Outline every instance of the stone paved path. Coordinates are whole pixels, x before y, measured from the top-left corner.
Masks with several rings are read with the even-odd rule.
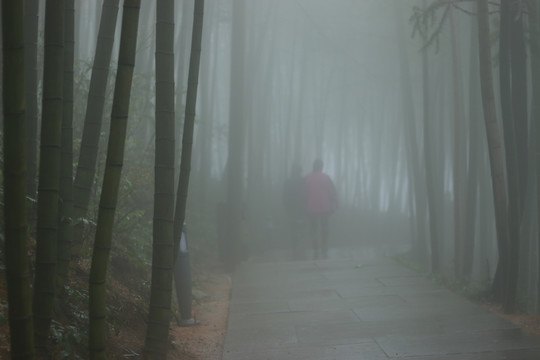
[[[223,360],[306,359],[312,360],[333,359],[375,360],[384,359],[429,360],[540,360],[540,339],[523,331],[512,324],[435,284],[423,276],[405,268],[385,256],[367,260],[340,259],[288,262],[244,263],[237,270],[233,280],[233,288]]]

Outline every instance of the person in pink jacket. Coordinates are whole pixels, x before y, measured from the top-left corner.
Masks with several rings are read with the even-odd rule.
[[[323,163],[321,159],[316,159],[313,164],[313,171],[305,177],[303,187],[306,209],[307,214],[310,222],[310,233],[313,242],[314,258],[319,258],[319,242],[322,251],[322,255],[325,259],[327,255],[328,221],[329,217],[337,207],[338,203],[337,193],[330,177],[322,171],[323,167]]]

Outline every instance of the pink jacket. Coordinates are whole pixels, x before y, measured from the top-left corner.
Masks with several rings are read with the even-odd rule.
[[[307,175],[304,180],[304,189],[303,189],[306,202],[306,209],[308,213],[323,213],[332,212],[337,207],[338,199],[333,183],[329,176],[321,171],[313,172]]]

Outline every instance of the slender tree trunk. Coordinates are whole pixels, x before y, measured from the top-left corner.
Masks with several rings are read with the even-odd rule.
[[[125,0],[123,8],[123,14],[118,65],[113,101],[110,131],[107,154],[107,158],[100,201],[95,240],[90,273],[89,288],[89,345],[90,359],[105,359],[105,353],[107,333],[106,298],[106,277],[112,238],[113,226],[124,154],[124,150],[132,81],[136,50],[140,4],[140,0]]]
[[[515,150],[513,121],[512,116],[511,85],[510,50],[509,51],[510,33],[510,0],[502,0],[500,6],[500,17],[499,48],[499,71],[500,93],[504,139],[506,146],[511,145],[505,150],[506,160],[506,175],[510,179],[506,180],[512,184],[517,178],[516,169],[508,166],[514,166],[513,157],[508,156]],[[494,293],[498,301],[504,302],[505,288],[508,280],[507,276],[508,272],[508,244],[504,243],[505,251],[499,252],[499,259],[493,285]],[[509,202],[512,202],[512,195],[517,195],[512,191],[516,188],[512,187],[509,190]],[[517,214],[509,214],[508,223],[508,227],[512,226],[511,218],[517,216]]]
[[[245,115],[243,103],[244,85],[244,61],[245,31],[244,27],[245,21],[245,3],[236,1],[233,4],[232,36],[231,45],[231,80],[230,103],[228,149],[227,174],[227,225],[226,264],[229,269],[234,269],[240,259],[243,243],[241,225],[244,199],[243,195],[244,189],[244,162],[245,140]]]
[[[145,354],[147,359],[165,359],[169,345],[168,341],[169,325],[171,311],[172,281],[174,258],[174,222],[174,190],[175,162],[174,89],[174,0],[162,0],[157,2],[156,13],[156,45],[155,62],[156,84],[156,101],[155,116],[156,117],[154,203],[152,267],[151,288],[148,323],[145,345]]]
[[[9,210],[4,212],[6,276],[8,293],[9,317],[11,355],[13,359],[34,359],[34,339],[31,300],[30,276],[28,256],[28,240],[26,214],[26,142],[24,58],[23,0],[15,1],[2,1],[3,77],[2,88],[11,90],[3,92],[3,117],[4,185],[4,209]]]
[[[201,50],[201,45],[203,28],[204,6],[204,0],[195,0],[194,9],[192,36],[188,76],[188,84],[186,98],[186,106],[185,110],[180,169],[174,218],[174,253],[178,262],[175,272],[189,271],[190,264],[187,256],[178,256],[184,223],[186,216],[187,201],[191,166],[197,95]],[[176,285],[176,289],[180,303],[180,312],[183,319],[187,320],[191,318],[191,302],[184,306],[181,301],[187,293],[189,297],[188,301],[191,301],[191,287],[190,278],[186,279],[183,275],[186,273],[181,273],[181,276],[175,276]]]
[[[185,83],[189,66],[188,61],[189,48],[190,44],[189,41],[191,35],[190,30],[192,26],[192,17],[194,4],[194,0],[183,0],[182,9],[182,16],[180,24],[180,31],[177,49],[178,49],[178,54],[176,62],[176,84],[177,88],[176,92],[175,109],[177,139],[182,138],[183,124],[185,112],[184,101]],[[177,147],[177,158],[181,158],[181,147]]]
[[[32,198],[36,198],[37,156],[38,105],[37,80],[37,51],[39,0],[33,1],[24,1],[24,15],[25,19],[24,24],[25,58],[24,62],[25,66],[25,84],[26,106],[25,115],[26,113],[27,161],[27,195]]]
[[[440,271],[440,252],[439,239],[440,233],[437,206],[436,195],[435,182],[436,184],[436,168],[432,162],[434,148],[432,136],[433,136],[430,103],[430,88],[427,50],[424,49],[422,55],[422,69],[423,91],[423,106],[422,110],[423,116],[423,141],[425,175],[425,180],[427,192],[429,231],[429,242],[431,250],[430,267],[431,271],[436,273]]]
[[[57,272],[59,276],[59,289],[61,290],[68,274],[70,255],[70,249],[72,240],[73,182],[73,111],[74,45],[74,0],[65,0],[64,56],[63,101],[62,134],[61,149],[61,161],[59,219],[58,256],[58,267]]]
[[[511,14],[510,57],[512,77],[512,106],[515,134],[516,153],[515,157],[517,172],[516,196],[518,203],[514,205],[518,217],[516,229],[510,232],[510,258],[508,296],[506,300],[506,311],[513,312],[517,306],[517,299],[520,263],[526,263],[526,259],[520,259],[520,248],[528,246],[528,238],[520,235],[523,228],[525,212],[529,167],[529,153],[528,97],[527,90],[528,84],[527,65],[524,35],[523,0],[511,0]],[[509,212],[514,211],[512,206],[509,201]]]
[[[58,224],[58,212],[60,168],[61,129],[63,106],[63,87],[64,27],[64,0],[48,0],[46,4],[45,21],[45,41],[42,112],[41,140],[40,145],[40,169],[38,190],[37,221],[36,269],[35,273],[33,306],[34,316],[35,343],[38,354],[45,355],[51,321],[54,307],[56,274]]]
[[[514,122],[516,144],[517,160],[517,175],[519,180],[518,184],[521,191],[519,195],[520,203],[520,221],[524,211],[526,190],[528,181],[528,135],[529,131],[528,120],[528,106],[527,81],[528,77],[527,70],[527,59],[525,45],[523,0],[510,0],[510,17],[509,25],[510,29],[509,42],[509,52],[511,72],[511,97],[513,118]]]
[[[478,0],[479,26],[478,25],[479,52],[479,62],[481,85],[482,100],[489,153],[492,187],[495,211],[496,230],[499,255],[499,264],[504,258],[500,256],[507,251],[508,234],[507,215],[507,208],[506,187],[504,175],[504,156],[499,127],[497,120],[493,82],[490,43],[490,34],[488,6],[488,0]],[[498,284],[494,283],[494,290],[496,294],[499,290],[495,288]],[[497,273],[499,271],[501,265],[498,265]]]
[[[418,144],[414,110],[414,106],[413,93],[411,83],[410,70],[407,52],[405,45],[404,38],[398,42],[400,58],[400,71],[402,88],[405,122],[405,146],[407,151],[410,185],[409,191],[412,191],[411,202],[411,213],[414,217],[416,232],[412,245],[412,254],[421,262],[426,261],[426,224],[427,214],[426,197],[422,196],[425,192],[425,176],[421,173],[420,156],[421,150]],[[402,12],[396,10],[396,24],[399,20]],[[403,33],[401,27],[396,27],[398,34]]]
[[[74,54],[74,58],[78,61],[81,59],[80,54],[81,40],[80,42],[81,36],[80,38],[81,18],[81,2],[85,0],[75,0],[75,6],[76,10],[75,15],[75,21],[74,19],[75,25],[74,35],[75,41]]]
[[[3,100],[3,96],[4,90],[3,92],[3,87],[0,87],[0,113],[4,113]],[[3,57],[4,56],[0,56],[0,69],[3,69],[4,64]],[[4,116],[0,117],[0,127],[2,127],[3,129],[4,121]],[[0,83],[3,83],[4,76],[3,75],[3,71],[0,71]],[[3,39],[2,30],[1,31],[2,26],[0,26],[0,39]],[[3,44],[3,40],[0,40],[0,46],[3,50],[4,47]],[[2,6],[0,3],[0,17],[2,16],[1,11]]]
[[[90,83],[79,158],[73,188],[73,217],[76,222],[73,233],[73,253],[79,256],[81,251],[82,237],[84,227],[81,219],[86,216],[92,188],[95,179],[96,165],[103,113],[108,75],[115,33],[119,0],[105,0],[103,4],[95,55]]]
[[[525,210],[528,203],[528,180],[530,160],[528,147],[529,143],[528,92],[528,67],[525,47],[524,20],[524,0],[511,0],[510,7],[510,61],[512,85],[512,111],[514,123],[515,139],[515,152],[517,187],[516,197],[518,197],[518,204],[515,204],[517,216],[517,229],[512,231],[509,244],[510,250],[509,285],[508,291],[511,295],[506,300],[507,311],[515,311],[520,281],[520,267],[527,266],[529,239],[526,235],[527,221]],[[514,216],[512,208],[509,208],[509,216]],[[526,280],[527,274],[526,270],[522,279]]]
[[[480,101],[479,94],[480,96],[478,69],[478,41],[476,37],[472,37],[471,41],[469,75],[469,132],[468,173],[466,189],[466,197],[464,233],[466,246],[464,254],[462,274],[468,282],[471,278],[474,260],[476,231],[478,194],[479,190],[479,175],[480,147],[484,142],[479,141],[481,135],[480,130],[480,124],[481,112],[479,107]],[[476,21],[473,25],[473,29],[477,28]]]
[[[507,251],[499,254],[500,263],[495,280],[495,296],[502,301],[507,312],[512,312],[516,304],[519,247],[520,239],[521,206],[520,205],[519,170],[517,149],[516,126],[513,108],[512,93],[513,74],[511,64],[511,48],[512,16],[510,0],[502,0],[501,8],[500,44],[499,48],[500,58],[499,64],[500,76],[500,87],[503,129],[506,160],[506,171],[508,186],[508,234]]]
[[[304,141],[303,137],[305,133],[303,123],[303,116],[297,116],[295,126],[293,130],[293,136],[294,140],[292,153],[294,161],[301,163],[303,158],[304,152]],[[300,51],[298,63],[303,64],[299,66],[298,73],[299,71],[296,90],[295,92],[297,97],[297,105],[298,109],[302,109],[304,107],[305,97],[305,92],[299,90],[304,83],[307,76],[306,72],[307,70],[303,65],[306,60],[307,55],[307,51]],[[302,39],[305,40],[305,35]]]
[[[462,91],[461,76],[456,38],[456,34],[454,14],[454,10],[450,10],[449,18],[451,31],[452,75],[454,127],[453,160],[453,189],[454,245],[455,277],[460,281],[464,281],[464,275],[463,271],[465,254],[467,250],[464,228],[465,218],[465,200],[463,196],[465,178],[467,174],[466,167],[464,160],[465,157],[463,144],[465,138],[464,133],[463,102],[461,96]]]
[[[540,99],[540,50],[539,46],[540,42],[540,31],[539,8],[537,1],[533,0],[528,2],[529,10],[529,18],[531,33],[531,58],[532,80],[532,99]],[[534,130],[535,145],[536,181],[536,191],[537,223],[540,224],[540,136],[540,101],[532,101],[532,127]],[[537,255],[538,272],[537,277],[537,296],[536,313],[540,312],[540,256]],[[537,248],[540,248],[540,229],[537,229]]]
[[[184,126],[182,141],[182,150],[180,168],[180,174],[178,182],[174,221],[174,254],[177,254],[182,231],[186,215],[186,210],[192,154],[194,124],[195,120],[198,82],[201,48],[204,8],[204,0],[195,0],[193,28],[192,33],[191,51],[188,75],[188,88],[186,96],[186,104]]]
[[[205,21],[202,42],[205,46],[201,57],[200,88],[201,97],[200,102],[201,116],[195,144],[199,155],[197,180],[198,182],[198,195],[203,211],[207,211],[210,198],[208,193],[211,168],[212,146],[214,114],[214,105],[217,80],[216,60],[217,46],[219,43],[219,31],[214,31],[215,21],[217,12],[218,3],[214,3],[211,7],[207,7],[206,13],[210,15],[211,21]],[[214,41],[212,42],[212,36],[214,36]]]

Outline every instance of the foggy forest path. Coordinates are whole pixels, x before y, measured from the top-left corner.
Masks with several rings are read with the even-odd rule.
[[[359,249],[349,252],[330,249],[330,258],[325,260],[279,261],[252,261],[241,264],[234,275],[227,333],[222,360],[261,359],[362,359],[369,360],[390,359],[427,360],[497,360],[502,359],[527,360],[540,359],[540,338],[527,333],[511,323],[434,283],[423,275],[403,267],[390,257]]]

